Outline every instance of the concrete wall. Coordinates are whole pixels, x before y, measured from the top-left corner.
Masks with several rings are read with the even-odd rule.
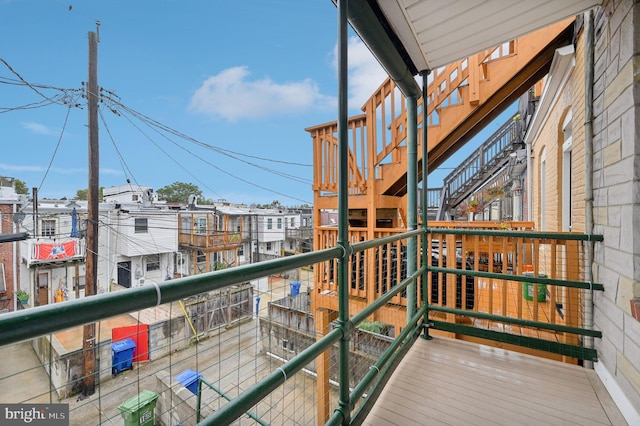
[[[633,298],[640,298],[640,192],[638,163],[640,151],[640,96],[638,84],[640,41],[640,5],[632,0],[607,0],[595,11],[594,123],[594,209],[595,233],[604,235],[604,242],[596,244],[593,268],[595,282],[604,284],[606,291],[595,294],[595,328],[602,330],[603,337],[595,342],[600,361],[594,367],[630,424],[640,424],[640,322],[632,316],[630,305]]]

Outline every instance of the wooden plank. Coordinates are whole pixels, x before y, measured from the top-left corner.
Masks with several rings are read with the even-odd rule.
[[[502,425],[518,424],[529,425],[549,424],[554,425],[576,424],[581,425],[601,425],[624,424],[621,415],[592,370],[532,356],[457,340],[437,337],[430,341],[419,339],[389,381],[365,423],[371,425],[437,424]],[[605,393],[601,396],[596,394],[598,388]]]

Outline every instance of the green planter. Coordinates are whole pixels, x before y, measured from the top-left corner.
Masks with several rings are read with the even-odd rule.
[[[28,304],[29,299],[29,295],[25,293],[18,293],[16,296],[22,305],[24,305]]]

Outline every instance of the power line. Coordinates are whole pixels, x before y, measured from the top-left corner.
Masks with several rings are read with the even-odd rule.
[[[69,106],[67,110],[67,114],[66,114],[64,123],[60,134],[53,154],[46,171],[38,188],[38,191],[40,191],[49,172],[61,143],[71,110],[71,106]]]
[[[109,97],[104,97],[114,105],[133,116],[144,123],[155,131],[160,135],[184,151],[219,171],[233,178],[241,181],[247,184],[281,196],[303,202],[304,203],[309,203],[309,201],[294,197],[278,191],[268,188],[247,180],[223,169],[195,154],[178,144],[158,131],[158,129],[175,135],[200,146],[205,146],[213,150],[222,154],[266,171],[271,169],[268,169],[237,158],[229,154],[223,150],[203,143],[198,140],[162,124],[144,115]],[[270,170],[276,174],[285,177],[293,178],[299,182],[304,183],[310,183],[309,181],[303,182],[297,177]],[[129,119],[128,120],[159,149],[159,146],[145,133]],[[178,162],[177,164],[184,169]],[[161,149],[167,156],[166,152]]]
[[[176,130],[130,108],[119,102],[109,99],[117,106],[121,108],[149,126],[153,128],[157,128],[165,132],[172,134],[185,140],[228,157],[268,172],[273,174],[303,183],[311,184],[312,182],[294,175],[288,174],[237,158],[233,154],[284,164],[309,167],[313,167],[309,165],[270,159],[243,154],[211,145],[203,142]],[[163,135],[168,140],[175,144],[175,142]],[[190,152],[181,147],[184,151]],[[160,134],[162,134],[156,130]]]

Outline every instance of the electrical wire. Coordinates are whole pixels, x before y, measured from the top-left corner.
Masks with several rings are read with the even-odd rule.
[[[67,113],[65,117],[64,123],[57,142],[55,149],[48,166],[46,171],[38,188],[38,191],[40,191],[49,172],[61,143],[71,110],[71,105],[67,109]]]
[[[289,198],[296,198],[259,186],[253,182],[249,182],[237,176],[223,170],[218,167],[213,165],[175,142],[159,131],[163,131],[205,148],[221,154],[264,171],[301,183],[311,184],[311,180],[303,179],[298,176],[285,173],[275,170],[250,162],[238,158],[230,154],[231,151],[212,146],[162,124],[142,114],[111,98],[106,98],[110,103],[112,111],[116,113],[123,111],[127,112],[153,129],[163,137],[186,152],[222,172],[253,186],[257,186],[261,189],[264,189]],[[309,166],[298,163],[293,163],[267,159],[260,157],[252,157],[262,159],[266,161],[272,161],[287,164],[294,165]],[[309,201],[297,199],[300,201],[307,202]]]

